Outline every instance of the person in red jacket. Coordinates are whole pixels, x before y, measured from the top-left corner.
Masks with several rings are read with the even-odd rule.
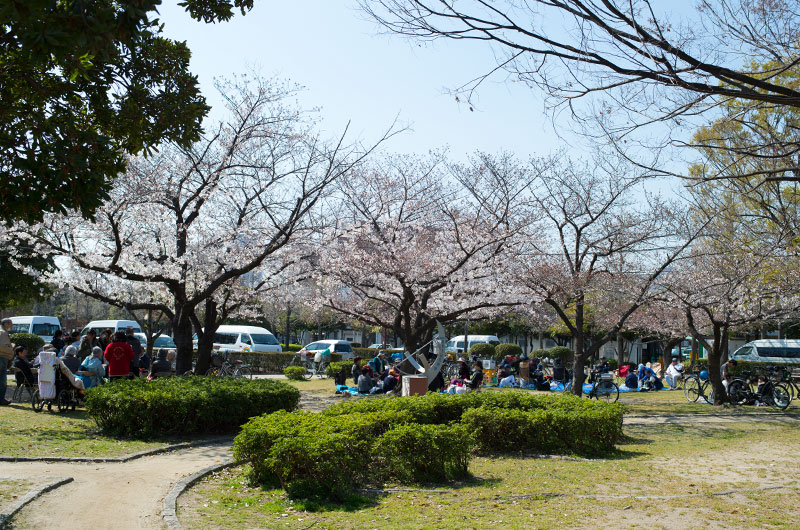
[[[104,354],[106,360],[108,364],[108,375],[111,380],[127,378],[130,373],[130,364],[134,357],[134,353],[132,347],[127,343],[125,332],[120,330],[115,333],[112,342],[106,348]]]

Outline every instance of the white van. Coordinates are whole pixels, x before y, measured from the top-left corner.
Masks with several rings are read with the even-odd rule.
[[[735,351],[730,358],[738,361],[759,362],[777,364],[793,364],[800,365],[800,340],[792,339],[761,339],[747,343]]]
[[[51,341],[56,331],[62,329],[58,318],[50,316],[18,316],[16,317],[11,317],[12,327],[10,333],[27,333],[40,336],[47,344]]]
[[[496,346],[501,343],[498,337],[493,335],[468,335],[469,344],[466,349],[467,353],[473,345],[481,343],[487,343]],[[462,353],[465,351],[464,344],[465,339],[463,335],[459,335],[452,338],[447,342],[445,352],[450,353]]]
[[[130,320],[98,320],[89,322],[83,329],[81,332],[82,337],[86,335],[90,329],[94,330],[98,337],[104,330],[109,328],[116,332],[116,331],[121,330],[126,331],[128,327],[131,327],[135,333],[142,333],[142,330],[140,326],[136,321]]]
[[[223,351],[242,351],[265,352],[281,352],[282,348],[281,344],[273,334],[265,328],[253,326],[223,325],[217,329],[214,338],[214,348]]]

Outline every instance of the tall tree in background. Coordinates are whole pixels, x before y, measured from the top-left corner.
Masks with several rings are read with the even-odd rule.
[[[86,217],[108,198],[109,181],[125,169],[125,152],[136,154],[168,141],[187,147],[200,138],[201,122],[208,109],[195,77],[188,71],[190,52],[185,43],[163,38],[156,10],[161,0],[128,1],[12,0],[0,3],[0,189],[0,222],[41,220],[44,212],[63,212],[73,208]],[[252,8],[254,0],[187,0],[181,3],[195,19],[213,22],[231,19],[234,7],[244,12]]]
[[[168,315],[178,352],[176,369],[182,373],[192,368],[192,335],[197,332],[199,343],[197,370],[202,373],[210,355],[209,337],[228,311],[241,309],[255,291],[270,288],[270,278],[293,260],[292,244],[327,222],[320,212],[334,182],[370,151],[357,144],[346,146],[341,137],[332,142],[322,141],[314,130],[315,124],[300,110],[285,103],[295,89],[280,83],[245,76],[219,85],[231,115],[200,141],[187,148],[174,144],[163,145],[152,157],[130,159],[127,173],[115,179],[110,200],[98,209],[93,220],[85,220],[77,210],[64,215],[47,215],[43,223],[29,227],[28,239],[48,253],[63,256],[64,280],[84,292],[129,310],[156,310]]]
[[[327,288],[326,303],[338,311],[367,324],[391,329],[402,339],[407,351],[414,352],[432,338],[437,320],[443,324],[517,304],[507,282],[503,282],[503,272],[511,259],[520,222],[513,204],[518,199],[511,189],[493,188],[492,201],[478,201],[462,183],[470,181],[474,189],[490,194],[479,177],[489,170],[479,158],[470,166],[448,166],[443,156],[435,154],[427,158],[391,157],[373,166],[358,168],[341,181],[345,212],[338,236],[322,245],[319,260],[321,280]]]
[[[530,210],[544,213],[545,221],[530,228],[532,236],[519,258],[516,272],[517,282],[529,296],[551,307],[571,334],[574,353],[572,393],[581,395],[586,362],[621,331],[630,317],[653,297],[652,287],[657,279],[685,250],[693,236],[682,225],[678,208],[654,197],[642,194],[642,180],[626,164],[614,159],[598,159],[590,163],[572,161],[559,155],[534,162],[533,174],[538,175],[530,196]],[[588,308],[606,312],[604,333],[592,337],[586,321]]]

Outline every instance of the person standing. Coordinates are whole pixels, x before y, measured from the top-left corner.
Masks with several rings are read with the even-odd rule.
[[[131,347],[127,342],[125,332],[119,330],[114,335],[113,340],[107,347],[104,353],[104,356],[107,362],[109,379],[114,380],[127,378],[131,370],[131,364],[134,358],[134,353]]]
[[[62,352],[65,347],[65,343],[62,337],[63,333],[62,329],[55,330],[55,332],[50,344],[54,347],[57,353]]]
[[[0,321],[0,406],[6,406],[11,403],[5,398],[7,387],[7,372],[8,366],[14,355],[14,350],[9,335],[12,325],[11,319],[7,318]]]
[[[100,344],[96,337],[96,331],[92,329],[89,329],[85,337],[82,339],[78,348],[78,356],[82,360],[86,358],[91,355],[94,347],[99,347]]]
[[[354,386],[358,386],[358,379],[362,372],[361,363],[361,357],[354,357],[351,372],[354,384]]]

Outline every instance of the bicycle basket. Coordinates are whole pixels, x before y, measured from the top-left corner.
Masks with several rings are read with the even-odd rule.
[[[599,380],[602,381],[612,381],[613,379],[613,375],[609,373],[603,373],[599,374]]]

